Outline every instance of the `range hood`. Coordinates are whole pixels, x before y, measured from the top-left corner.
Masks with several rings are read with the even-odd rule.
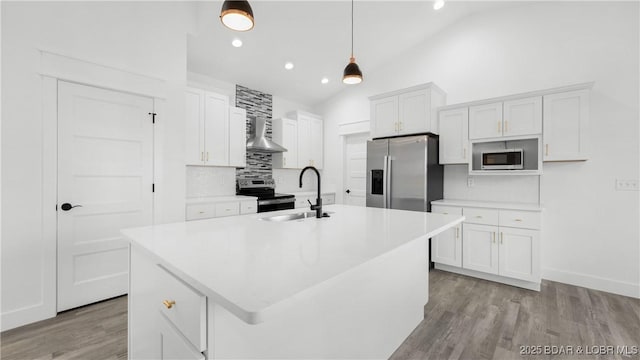
[[[251,121],[251,131],[250,136],[246,143],[247,150],[255,152],[271,153],[275,153],[286,152],[287,149],[278,144],[277,144],[266,137],[266,119],[262,118],[252,118]]]

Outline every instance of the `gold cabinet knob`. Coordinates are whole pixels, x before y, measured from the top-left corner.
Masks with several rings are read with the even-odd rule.
[[[170,309],[177,303],[173,300],[164,300],[163,303],[167,309]]]

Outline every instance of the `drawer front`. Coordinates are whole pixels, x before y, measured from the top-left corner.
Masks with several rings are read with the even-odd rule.
[[[206,351],[206,297],[179,279],[162,267],[158,266],[159,280],[157,305],[159,309],[192,344],[200,351]]]
[[[539,212],[522,211],[510,210],[501,210],[499,219],[500,223],[500,226],[520,228],[533,229],[540,229],[541,221],[541,217]]]
[[[335,195],[323,195],[322,197],[323,201],[323,205],[328,205],[335,204]]]
[[[243,214],[248,214],[257,213],[257,201],[246,201],[240,203],[240,213]]]
[[[481,224],[488,225],[499,225],[499,210],[495,209],[475,208],[469,208],[465,207],[463,211],[465,218],[465,223]]]
[[[215,204],[192,204],[186,206],[186,221],[193,220],[212,218],[215,217]]]
[[[239,202],[227,202],[223,203],[219,203],[215,204],[215,211],[216,217],[220,217],[238,215],[240,214],[240,206]]]
[[[436,213],[448,215],[457,215],[461,216],[463,213],[463,209],[459,207],[448,206],[440,205],[432,205],[431,211],[432,213]]]

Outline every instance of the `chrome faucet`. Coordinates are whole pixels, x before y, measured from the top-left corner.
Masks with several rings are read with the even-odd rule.
[[[322,209],[321,186],[321,179],[319,171],[315,167],[311,166],[306,166],[308,167],[303,168],[300,174],[299,179],[299,187],[302,188],[303,184],[302,182],[303,176],[306,170],[311,169],[316,173],[317,177],[317,196],[315,205],[309,201],[311,210],[315,210],[316,214],[316,218],[328,217],[328,214],[323,214]]]

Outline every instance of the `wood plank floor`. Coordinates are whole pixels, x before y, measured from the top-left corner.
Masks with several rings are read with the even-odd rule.
[[[123,296],[113,299],[63,312],[54,318],[45,320],[1,333],[0,359],[5,360],[58,359],[81,359],[85,360],[114,359],[127,359],[127,296]]]
[[[425,318],[393,355],[391,359],[574,359],[640,359],[640,355],[630,356],[597,355],[531,356],[520,355],[520,345],[635,346],[640,345],[640,300],[543,280],[541,293],[435,270],[430,273],[430,300],[425,309]],[[54,318],[1,333],[0,358],[4,360],[17,359],[125,359],[127,355],[127,305],[125,296],[63,313]]]

